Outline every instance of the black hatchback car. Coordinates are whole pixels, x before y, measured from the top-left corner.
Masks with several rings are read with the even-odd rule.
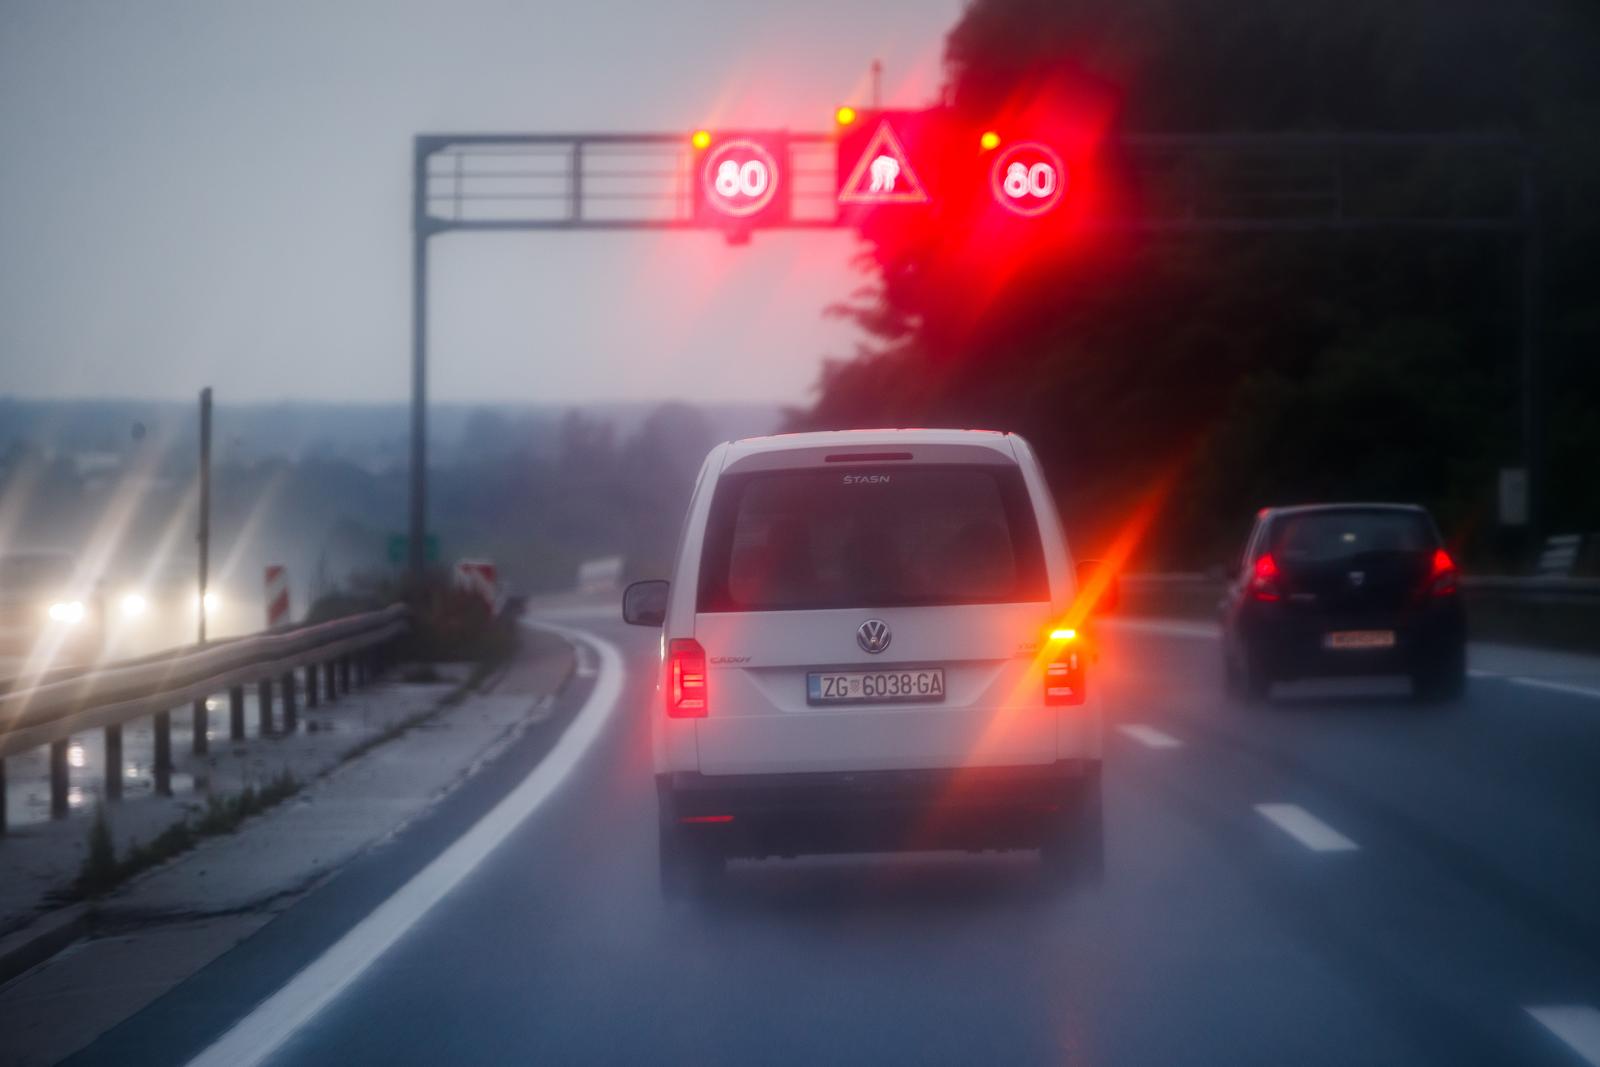
[[[1252,699],[1265,696],[1271,683],[1309,676],[1408,674],[1415,694],[1421,699],[1453,699],[1464,689],[1466,628],[1457,570],[1429,513],[1421,506],[1386,504],[1327,504],[1261,509],[1223,603],[1224,666],[1231,689]]]

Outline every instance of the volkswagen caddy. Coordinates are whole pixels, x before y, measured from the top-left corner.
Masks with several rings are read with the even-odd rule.
[[[1075,571],[1048,488],[1029,444],[1015,434],[962,430],[871,430],[780,435],[720,444],[706,458],[689,506],[671,581],[635,582],[623,595],[626,621],[664,627],[658,703],[651,710],[664,884],[670,893],[720,869],[726,857],[898,849],[1042,848],[1075,864],[1097,850],[1102,723],[1080,581],[1108,607],[1115,589],[1090,560]]]

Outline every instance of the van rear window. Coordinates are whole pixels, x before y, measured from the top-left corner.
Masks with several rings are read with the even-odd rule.
[[[717,487],[707,528],[698,599],[700,612],[715,612],[966,604],[1049,600],[1038,528],[1020,472],[1006,466],[898,467],[755,472],[727,477]]]

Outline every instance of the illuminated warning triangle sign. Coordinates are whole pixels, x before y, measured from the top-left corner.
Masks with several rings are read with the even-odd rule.
[[[862,204],[917,204],[929,202],[929,196],[910,163],[909,158],[888,120],[883,119],[863,149],[838,196],[839,203]]]

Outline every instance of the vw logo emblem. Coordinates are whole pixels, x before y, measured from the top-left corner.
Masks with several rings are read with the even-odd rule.
[[[891,640],[891,633],[887,623],[878,619],[871,619],[862,623],[857,629],[856,638],[858,645],[869,654],[880,654],[889,647]]]

